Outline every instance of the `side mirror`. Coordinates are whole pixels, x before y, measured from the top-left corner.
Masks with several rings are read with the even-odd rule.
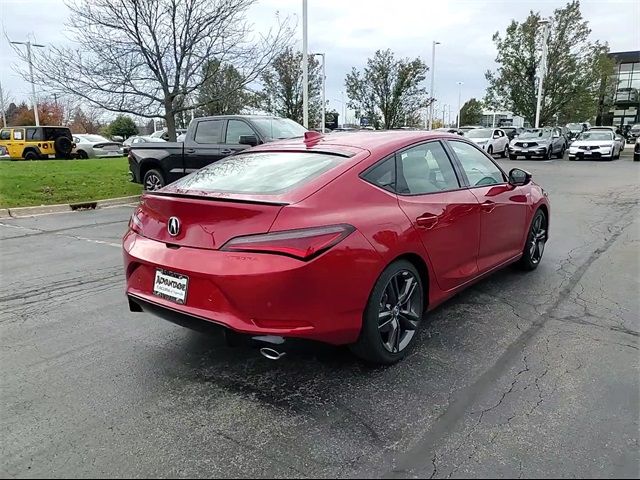
[[[530,173],[518,168],[513,168],[509,173],[509,184],[513,186],[521,186],[526,185],[531,182],[532,177]]]
[[[256,136],[254,135],[241,135],[239,138],[239,144],[244,145],[254,146],[258,145],[258,140]]]

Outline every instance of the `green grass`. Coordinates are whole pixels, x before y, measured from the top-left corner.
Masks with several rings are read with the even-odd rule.
[[[141,186],[130,182],[128,176],[128,165],[126,157],[121,158],[80,160],[7,161],[0,161],[0,207],[9,208],[23,206],[44,205],[72,203],[141,194]]]

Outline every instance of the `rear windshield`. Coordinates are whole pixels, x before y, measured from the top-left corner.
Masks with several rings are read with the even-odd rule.
[[[308,182],[337,165],[344,159],[339,156],[319,153],[295,152],[258,152],[228,157],[210,165],[179,180],[173,184],[177,189],[189,191],[210,191],[243,194],[278,194]]]
[[[258,117],[250,119],[263,136],[272,140],[294,138],[303,136],[307,130],[301,125],[290,119],[279,118],[275,117]]]
[[[109,140],[101,136],[97,135],[83,135],[78,137],[88,142],[96,143],[103,142],[109,142]]]

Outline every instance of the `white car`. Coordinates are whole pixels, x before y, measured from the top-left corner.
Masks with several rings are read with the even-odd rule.
[[[620,151],[624,151],[625,146],[626,142],[625,138],[620,134],[620,128],[616,126],[597,126],[595,127],[590,127],[588,131],[600,131],[604,130],[606,131],[610,131],[614,133],[615,139],[618,143],[620,148]]]
[[[91,158],[98,158],[117,157],[122,156],[122,143],[111,141],[99,135],[85,134],[75,134],[73,138],[76,145],[74,152],[78,158],[82,159]]]
[[[615,133],[609,130],[604,129],[600,130],[591,130],[581,133],[571,145],[569,151],[569,160],[582,159],[588,158],[591,159],[603,159],[612,160],[620,157],[620,144],[616,138]]]
[[[480,128],[467,131],[464,136],[472,141],[485,150],[489,155],[499,154],[503,157],[506,157],[508,153],[509,139],[505,132],[501,129],[487,128]]]

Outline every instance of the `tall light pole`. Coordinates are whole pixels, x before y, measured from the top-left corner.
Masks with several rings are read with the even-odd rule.
[[[435,57],[436,45],[441,43],[433,40],[432,47],[432,54],[431,77],[431,88],[430,86],[432,100],[430,105],[429,116],[429,130],[431,130],[433,126],[434,107],[435,97]]]
[[[1,83],[0,85],[0,108],[2,112],[3,127],[6,127],[7,125],[5,112],[4,99]]]
[[[309,102],[308,93],[308,49],[307,26],[308,7],[307,4],[307,0],[303,0],[303,50],[303,121],[303,125],[305,128],[309,128],[308,109],[308,100]]]
[[[35,91],[35,86],[33,72],[33,68],[31,52],[31,47],[38,47],[43,48],[46,46],[39,44],[31,43],[30,41],[24,42],[19,42],[13,41],[10,43],[18,45],[26,45],[27,49],[27,57],[29,66],[30,76],[30,80],[32,88],[32,101],[34,112],[35,122],[36,126],[39,126],[39,118],[37,108],[37,103]]]
[[[448,105],[446,104],[445,103],[442,107],[442,127],[446,126],[445,125],[445,121],[446,119],[445,117]]]
[[[539,122],[540,118],[542,97],[544,76],[546,72],[547,48],[547,43],[549,20],[545,19],[539,22],[539,25],[542,25],[542,55],[540,68],[539,75],[539,81],[537,99],[537,103],[535,123],[535,128],[539,128]]]
[[[326,86],[325,63],[325,53],[312,53],[313,56],[322,56],[322,118],[321,129],[322,133],[325,133],[325,128],[326,106]]]
[[[457,128],[460,128],[460,124],[461,104],[461,88],[464,82],[458,81],[457,84],[459,88],[458,108],[457,123]]]

